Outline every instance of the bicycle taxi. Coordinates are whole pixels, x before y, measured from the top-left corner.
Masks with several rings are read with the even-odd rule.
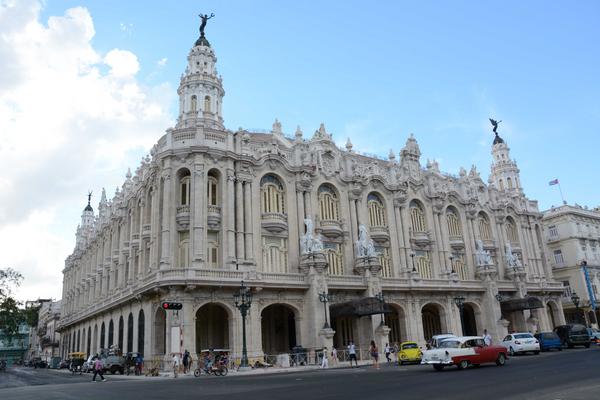
[[[216,376],[226,376],[228,372],[229,357],[230,349],[205,349],[200,352],[197,363],[198,363],[198,368],[194,372],[194,376],[197,377],[203,374],[209,375],[213,374]]]
[[[79,373],[81,376],[82,372],[84,363],[86,360],[86,354],[82,352],[73,352],[68,354],[68,356],[70,360],[69,369],[72,373],[72,374]]]

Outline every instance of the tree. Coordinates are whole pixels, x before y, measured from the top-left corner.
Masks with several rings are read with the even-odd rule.
[[[0,301],[12,295],[12,286],[19,287],[24,277],[18,272],[11,268],[4,269],[0,269]]]
[[[13,287],[17,287],[21,284],[23,277],[20,273],[10,268],[5,269],[0,269],[0,326],[4,334],[10,339],[18,333],[19,325],[24,322],[27,317],[20,307],[20,303],[12,297]]]

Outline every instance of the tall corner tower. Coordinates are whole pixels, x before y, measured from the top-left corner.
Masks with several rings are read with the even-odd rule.
[[[491,153],[493,157],[493,161],[491,167],[491,171],[490,180],[498,190],[518,194],[522,193],[522,189],[520,180],[519,171],[516,161],[510,158],[510,150],[505,141],[494,130],[495,136]]]
[[[200,31],[200,36],[190,51],[187,60],[187,67],[181,77],[178,90],[179,100],[179,111],[177,123],[177,128],[193,127],[199,125],[216,129],[224,129],[222,114],[222,100],[225,94],[222,84],[222,79],[218,74],[216,67],[217,58],[209,42],[205,37],[204,30],[207,20],[213,16],[201,15],[202,20]]]

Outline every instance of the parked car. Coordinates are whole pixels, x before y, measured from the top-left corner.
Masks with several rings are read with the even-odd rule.
[[[597,344],[600,343],[600,332],[598,329],[594,328],[587,328],[588,335],[590,336],[591,341]]]
[[[439,335],[434,335],[427,344],[428,348],[429,349],[433,349],[438,348],[441,342],[447,339],[454,338],[458,337],[457,336],[453,334],[437,334]]]
[[[417,343],[415,342],[403,342],[400,346],[398,353],[398,361],[401,366],[406,363],[413,362],[420,363],[422,356],[422,352]]]
[[[540,350],[540,346],[538,341],[531,333],[526,332],[522,333],[513,333],[506,336],[500,344],[506,348],[511,356],[521,353],[533,352],[535,354],[539,354]]]
[[[585,326],[580,324],[568,324],[564,325],[558,326],[553,330],[560,338],[563,345],[569,348],[573,348],[574,346],[581,345],[589,349],[591,342],[590,337]]]
[[[442,341],[437,349],[426,350],[422,356],[421,364],[432,365],[436,371],[441,371],[445,367],[455,365],[460,369],[464,369],[472,365],[479,365],[485,363],[495,363],[499,366],[503,366],[507,358],[507,351],[504,346],[494,345],[486,346],[483,337],[471,336],[450,338]]]
[[[563,346],[560,337],[554,332],[540,332],[542,333],[537,333],[533,336],[538,340],[540,347],[540,351],[548,351],[552,349],[556,349],[562,352]]]
[[[93,372],[94,368],[94,361],[99,357],[96,355],[90,355],[84,363],[82,367],[82,370],[84,373]]]
[[[125,358],[121,356],[112,355],[107,357],[107,358],[103,360],[103,366],[104,366],[103,370],[112,374],[116,374],[118,371],[122,376],[125,371]]]

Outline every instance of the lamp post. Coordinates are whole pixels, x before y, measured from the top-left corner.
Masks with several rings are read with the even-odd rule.
[[[414,261],[415,253],[411,253],[410,255],[412,262],[412,272],[416,272],[415,264]]]
[[[460,295],[458,296],[457,296],[453,299],[455,304],[456,304],[459,309],[461,324],[461,325],[463,336],[466,335],[465,329],[464,318],[464,307],[465,297]]]
[[[577,320],[577,322],[581,322],[580,314],[580,310],[579,306],[580,302],[580,298],[574,290],[571,295],[571,300],[575,306],[576,310]]]
[[[496,300],[501,303],[503,300],[503,296],[499,293],[495,295]]]
[[[242,329],[243,341],[242,356],[240,366],[240,368],[249,368],[248,361],[247,352],[246,329],[246,319],[247,313],[250,308],[252,300],[252,294],[250,288],[246,287],[243,281],[242,281],[238,292],[233,295],[236,308],[240,311],[242,318]]]
[[[319,301],[323,303],[324,307],[324,316],[325,322],[323,326],[323,329],[330,329],[330,326],[328,322],[327,313],[327,303],[333,301],[334,295],[324,291],[320,293],[319,294]]]
[[[375,295],[375,299],[376,297],[379,301],[381,305],[381,321],[380,325],[385,325],[385,315],[384,310],[385,300],[383,292],[379,292],[379,293]]]
[[[453,264],[454,257],[455,259],[453,252],[449,257],[450,262],[451,266],[451,273],[455,274],[454,263]]]

